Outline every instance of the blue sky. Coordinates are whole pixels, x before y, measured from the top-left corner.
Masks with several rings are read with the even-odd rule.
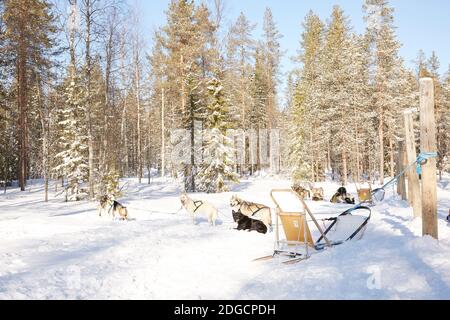
[[[282,71],[286,72],[294,68],[290,58],[294,56],[299,48],[299,41],[302,30],[301,24],[307,12],[311,9],[325,21],[330,17],[333,6],[337,4],[342,7],[351,21],[351,25],[356,32],[361,33],[365,30],[362,8],[363,0],[226,0],[226,26],[233,22],[241,11],[252,21],[258,24],[255,34],[257,38],[261,33],[261,28],[264,11],[267,6],[271,8],[279,30],[284,37],[281,41],[282,48],[286,51],[282,63]],[[421,48],[428,57],[434,49],[441,61],[441,73],[445,73],[449,70],[450,58],[450,1],[446,0],[390,0],[391,5],[395,8],[395,22],[398,38],[403,46],[399,51],[408,67],[414,67],[413,62]],[[141,19],[146,36],[149,40],[152,29],[165,24],[165,12],[171,0],[127,0],[131,3],[137,2],[141,13]],[[203,0],[207,2],[211,0]]]

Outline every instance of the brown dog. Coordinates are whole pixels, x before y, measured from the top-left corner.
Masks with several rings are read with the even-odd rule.
[[[319,187],[321,188],[312,188],[311,192],[312,194],[312,200],[315,201],[323,201],[324,199],[324,192],[323,188]]]
[[[305,188],[298,184],[296,184],[291,187],[295,193],[296,192],[302,199],[309,199],[311,198],[311,194],[309,190]]]

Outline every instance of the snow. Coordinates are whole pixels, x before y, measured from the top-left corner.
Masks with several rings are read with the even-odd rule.
[[[450,299],[450,229],[445,220],[450,204],[450,177],[446,176],[444,182],[439,184],[439,242],[421,235],[421,221],[412,217],[412,209],[387,190],[385,201],[373,208],[372,218],[362,239],[316,253],[309,260],[293,265],[285,265],[278,260],[253,263],[253,259],[271,254],[275,233],[263,234],[234,231],[229,201],[233,193],[245,199],[274,207],[269,195],[271,188],[289,188],[290,181],[268,175],[261,175],[256,179],[248,179],[233,187],[233,192],[220,194],[195,194],[195,199],[205,199],[217,206],[220,212],[218,227],[209,227],[206,217],[200,217],[196,226],[184,211],[173,215],[180,207],[178,184],[171,180],[155,178],[151,185],[140,184],[134,179],[128,179],[126,194],[120,201],[128,206],[133,221],[126,222],[114,221],[109,217],[98,217],[95,203],[83,202],[65,203],[61,197],[55,199],[52,185],[49,203],[43,202],[43,187],[41,182],[36,182],[23,193],[16,189],[9,189],[7,193],[0,195],[0,232],[2,243],[0,250],[0,299],[335,299]],[[337,215],[351,206],[346,205],[306,201],[318,219]],[[328,182],[316,185],[324,188],[326,200],[330,198],[340,185]],[[347,190],[356,196],[356,190],[350,186]]]

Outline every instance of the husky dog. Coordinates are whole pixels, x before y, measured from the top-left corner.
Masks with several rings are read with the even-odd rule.
[[[98,208],[97,207],[100,218],[104,212],[107,211],[108,208],[109,198],[107,195],[105,195],[101,197],[100,196]]]
[[[266,234],[268,230],[266,226],[263,222],[249,218],[238,211],[237,212],[233,210],[232,213],[234,221],[238,224],[236,230],[246,230],[250,232],[252,231],[256,231],[259,233]]]
[[[297,193],[302,199],[309,199],[311,198],[311,194],[309,190],[299,184],[294,184],[292,187],[293,191]]]
[[[254,203],[245,201],[241,199],[235,195],[233,195],[230,201],[230,205],[235,211],[239,212],[248,217],[254,220],[262,221],[269,231],[271,229],[272,224],[271,209],[264,205]]]
[[[341,186],[333,196],[330,202],[335,203],[340,203],[355,204],[355,200],[354,197],[347,193],[347,192],[346,188],[342,187]]]
[[[128,212],[126,207],[125,207],[117,201],[115,200],[113,196],[112,196],[105,195],[100,198],[100,203],[98,208],[99,210],[99,216],[102,216],[102,213],[105,211],[112,214],[113,218],[114,219],[117,213],[119,215],[121,220],[128,220]]]
[[[311,188],[312,198],[313,201],[323,201],[324,199],[324,192],[323,188],[319,187],[321,188]]]
[[[183,193],[180,198],[181,203],[185,210],[191,215],[193,223],[195,224],[195,215],[202,214],[206,215],[211,226],[215,226],[218,213],[217,209],[211,204],[207,202],[198,200],[194,200],[189,197],[186,193]]]

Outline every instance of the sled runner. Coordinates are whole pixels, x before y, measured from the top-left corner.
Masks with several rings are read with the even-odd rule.
[[[271,191],[271,198],[276,205],[275,242],[275,249],[272,256],[262,257],[254,261],[260,261],[269,260],[277,256],[287,257],[289,259],[282,263],[290,264],[302,261],[308,259],[311,255],[311,251],[320,251],[326,248],[341,244],[352,239],[361,239],[371,216],[371,210],[367,207],[359,205],[346,211],[337,217],[328,219],[318,220],[323,222],[327,221],[332,223],[323,231],[318,221],[301,197],[290,189],[276,189]],[[314,242],[308,222],[312,222],[321,236]],[[282,207],[280,197],[275,195],[281,195],[289,200]],[[353,214],[358,211],[364,211],[369,213],[366,215],[359,215]],[[279,221],[284,231],[284,238],[281,234]]]

